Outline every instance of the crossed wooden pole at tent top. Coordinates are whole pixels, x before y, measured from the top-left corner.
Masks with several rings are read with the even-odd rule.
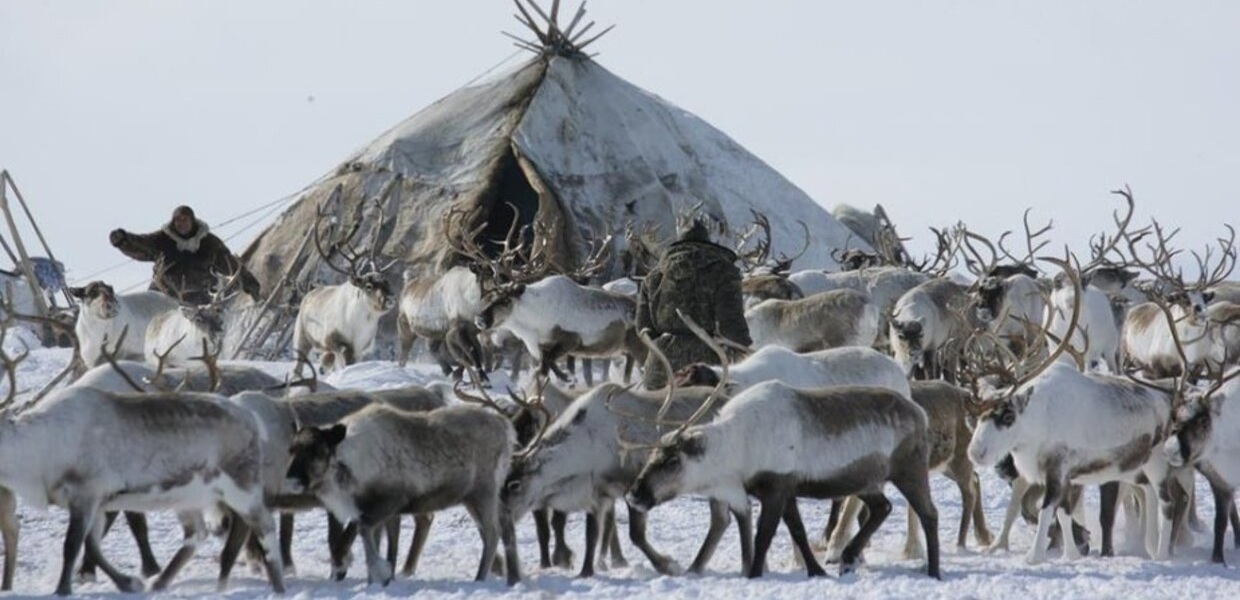
[[[583,39],[585,35],[596,23],[591,21],[579,30],[576,29],[586,12],[586,2],[582,2],[567,27],[561,28],[559,21],[560,0],[552,0],[550,13],[545,12],[534,0],[513,0],[518,12],[514,16],[516,20],[533,33],[537,41],[529,40],[507,32],[500,33],[514,40],[514,45],[537,54],[556,54],[564,56],[581,56],[585,48],[611,30],[615,25],[609,26],[592,37]],[[540,17],[542,25],[531,15],[531,11]]]
[[[1,170],[0,175],[0,209],[7,223],[9,233],[17,250],[16,257],[5,242],[4,249],[19,267],[31,290],[35,307],[41,317],[48,315],[48,307],[41,288],[34,273],[32,264],[15,222],[8,199],[8,190],[12,190],[44,250],[49,260],[56,261],[54,256],[34,218],[25,200],[10,174],[7,170]],[[0,237],[0,243],[4,239]]]

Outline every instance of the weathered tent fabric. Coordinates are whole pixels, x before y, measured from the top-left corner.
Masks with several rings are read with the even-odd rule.
[[[570,266],[588,250],[588,242],[612,233],[620,245],[627,221],[660,223],[665,236],[672,232],[676,214],[700,203],[706,212],[737,230],[750,224],[752,207],[770,216],[775,252],[794,253],[803,241],[798,219],[810,225],[812,245],[796,267],[834,267],[830,251],[849,242],[848,230],[798,188],[724,134],[693,115],[617,77],[592,60],[581,57],[542,56],[476,86],[460,89],[402,122],[350,157],[333,173],[308,187],[306,193],[248,247],[242,257],[268,290],[279,279],[314,222],[315,208],[337,184],[343,184],[342,231],[354,220],[363,220],[357,239],[369,241],[379,220],[362,201],[373,196],[398,173],[404,178],[385,210],[388,218],[379,238],[385,255],[399,254],[412,269],[425,273],[445,268],[451,256],[443,241],[443,215],[453,207],[480,207],[483,214],[501,211],[506,224],[513,216],[507,204],[523,194],[536,200],[519,202],[522,223],[528,222],[535,210],[558,228],[553,250],[566,256],[559,264]],[[313,255],[292,266],[292,281],[336,278]]]

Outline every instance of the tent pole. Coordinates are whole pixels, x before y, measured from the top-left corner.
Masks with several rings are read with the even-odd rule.
[[[12,261],[15,266],[20,262],[18,258],[14,253],[2,235],[0,235],[0,245],[7,254]]]
[[[33,301],[40,317],[47,317],[48,311],[45,299],[33,272],[32,266],[17,228],[9,205],[5,183],[9,181],[8,170],[0,171],[0,207],[7,222],[8,228],[21,259],[20,264],[21,269],[33,294]]]
[[[23,211],[27,217],[48,258],[54,261],[56,260],[53,254],[27,204],[23,196],[9,172],[5,170],[4,177],[8,184],[12,189]]]
[[[232,357],[233,361],[237,359],[250,341],[262,320],[263,316],[267,314],[273,301],[289,283],[289,278],[293,269],[300,260],[312,237],[313,229],[306,233],[293,258],[286,267],[278,280],[278,284],[269,294],[261,306],[256,319],[239,343],[237,348]]]

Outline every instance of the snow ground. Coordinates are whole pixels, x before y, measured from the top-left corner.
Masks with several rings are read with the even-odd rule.
[[[954,542],[962,505],[954,483],[936,475],[932,480],[935,501],[939,510],[943,582],[926,577],[923,561],[901,559],[905,528],[905,504],[897,492],[888,488],[895,510],[873,539],[864,567],[850,577],[809,580],[793,561],[789,537],[781,531],[770,553],[770,574],[754,582],[739,576],[739,547],[734,527],[725,536],[705,577],[660,577],[639,552],[625,541],[625,554],[631,565],[604,570],[594,579],[576,579],[576,570],[539,570],[535,531],[529,518],[517,525],[525,581],[513,588],[506,587],[500,577],[480,584],[471,580],[482,547],[472,522],[461,508],[438,514],[416,575],[412,580],[399,578],[387,588],[367,587],[359,545],[348,578],[340,583],[327,580],[326,519],[321,512],[298,518],[294,549],[297,573],[288,577],[288,598],[404,597],[415,592],[426,598],[492,597],[697,598],[993,598],[1219,598],[1240,596],[1240,572],[1209,562],[1210,534],[1199,531],[1191,548],[1180,548],[1170,562],[1156,562],[1122,549],[1123,531],[1117,533],[1117,558],[1103,559],[1094,555],[1073,563],[1054,558],[1042,565],[1027,566],[1024,560],[1034,529],[1018,520],[1012,535],[1011,552],[980,553],[971,535],[968,550],[956,549]],[[54,590],[61,565],[61,548],[67,513],[55,507],[42,514],[22,504],[19,508],[22,527],[14,596],[47,595]],[[683,497],[651,512],[650,537],[656,547],[687,567],[705,533],[708,511],[705,501]],[[334,385],[377,389],[438,380],[438,369],[427,364],[401,369],[386,361],[359,364],[325,379]],[[223,541],[214,539],[203,545],[165,596],[174,597],[215,595],[216,561]],[[37,390],[63,366],[69,355],[66,350],[36,349],[19,368],[19,390]],[[151,540],[160,559],[166,562],[180,545],[181,529],[171,513],[151,515]],[[997,535],[1009,495],[1005,484],[989,471],[982,473],[985,512],[991,529]],[[139,564],[129,531],[120,524],[104,541],[104,550],[121,568],[133,572]],[[243,567],[234,571],[231,587],[222,597],[239,600],[271,596],[266,579]],[[77,583],[76,593],[94,597],[120,596],[109,580]],[[827,517],[826,503],[804,502],[801,509],[811,529],[821,528]],[[584,536],[584,517],[573,515],[567,536],[579,562]],[[1209,527],[1213,513],[1207,485],[1197,482],[1201,518]],[[1094,542],[1099,541],[1096,493],[1089,494],[1088,510]],[[282,377],[289,363],[254,363]],[[411,519],[406,518],[402,546],[411,538]],[[629,520],[622,506],[618,515],[622,532]],[[1228,543],[1228,558],[1240,556]]]

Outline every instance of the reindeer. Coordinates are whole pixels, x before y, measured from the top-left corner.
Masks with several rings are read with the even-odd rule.
[[[958,362],[959,344],[973,327],[967,311],[963,310],[968,304],[967,288],[945,278],[930,280],[912,289],[897,302],[891,318],[889,338],[896,358],[910,375],[926,378],[940,371],[950,381],[954,380]]]
[[[910,263],[912,268],[893,266],[872,267],[838,273],[828,273],[813,270],[797,272],[787,276],[788,281],[799,288],[806,296],[838,289],[851,289],[868,294],[873,304],[877,307],[879,317],[877,347],[885,347],[890,341],[888,335],[891,317],[899,299],[914,288],[933,278],[945,277],[955,263],[958,243],[956,236],[942,230],[929,228],[936,238],[936,254],[919,262]]]
[[[812,554],[796,502],[796,497],[835,498],[857,494],[870,510],[870,518],[844,550],[840,571],[851,572],[868,540],[892,508],[880,489],[888,480],[897,486],[920,517],[929,549],[928,574],[939,578],[937,514],[929,494],[926,413],[905,397],[886,388],[845,386],[813,390],[790,387],[777,381],[766,381],[740,393],[722,408],[713,422],[703,425],[694,424],[707,413],[700,410],[681,428],[665,435],[642,469],[626,499],[636,511],[646,511],[683,493],[701,493],[725,503],[742,523],[747,522],[750,509],[748,495],[756,495],[763,506],[751,560],[745,561],[750,578],[762,576],[766,554],[779,520],[784,520],[811,576],[826,575]]]
[[[1155,378],[1194,373],[1203,368],[1218,370],[1228,360],[1225,342],[1207,312],[1208,290],[1220,284],[1234,270],[1237,259],[1234,228],[1228,225],[1228,237],[1218,239],[1219,261],[1212,265],[1213,248],[1208,248],[1204,254],[1192,253],[1199,270],[1198,280],[1191,284],[1185,282],[1182,270],[1172,266],[1172,262],[1181,252],[1168,246],[1178,231],[1167,233],[1156,220],[1147,230],[1128,236],[1129,261],[1154,276],[1169,293],[1155,295],[1150,301],[1133,307],[1129,310],[1124,328],[1123,347],[1125,361]],[[1139,241],[1153,233],[1154,242],[1144,245],[1150,256],[1144,257]],[[1229,320],[1222,311],[1215,311],[1225,321]],[[1182,349],[1185,361],[1181,361],[1179,353]]]
[[[1038,279],[1039,273],[1032,265],[1035,257],[1050,241],[1042,238],[1052,228],[1052,222],[1035,231],[1029,221],[1030,210],[1026,210],[1023,217],[1026,245],[1026,251],[1019,257],[1006,247],[1005,241],[1013,232],[1003,231],[998,240],[998,247],[1010,262],[1001,265],[994,247],[986,238],[962,228],[963,246],[975,258],[965,262],[977,279],[969,291],[976,319],[1002,340],[1014,354],[1024,354],[1027,348],[1040,346],[1044,341],[1032,334],[1041,332],[1036,325],[1042,323],[1048,302],[1046,291]],[[991,258],[987,262],[972,244],[974,240],[989,248]]]
[[[425,514],[463,503],[478,524],[484,547],[475,580],[484,581],[494,561],[498,538],[503,537],[509,585],[520,580],[513,528],[501,512],[499,494],[510,463],[516,435],[506,418],[481,407],[453,406],[419,415],[384,406],[371,406],[329,428],[309,428],[298,431],[293,444],[293,460],[288,470],[289,489],[302,489],[314,495],[342,522],[357,522],[366,555],[369,582],[387,585],[392,579],[393,567],[378,555],[377,531],[403,509]],[[384,456],[386,460],[374,461],[374,456]]]
[[[294,337],[297,353],[308,354],[313,347],[321,351],[320,368],[324,371],[334,368],[337,354],[344,367],[352,364],[369,351],[377,334],[380,317],[394,307],[395,303],[391,289],[384,273],[397,263],[398,258],[380,267],[379,260],[380,234],[384,227],[385,216],[384,203],[390,190],[398,186],[401,180],[399,176],[391,181],[375,203],[379,216],[368,256],[351,247],[351,240],[360,226],[361,218],[357,221],[351,231],[331,249],[324,249],[318,224],[328,217],[320,204],[313,234],[315,246],[326,266],[347,278],[345,283],[317,288],[306,294],[301,303],[294,329]],[[334,249],[348,262],[346,267],[337,266],[331,259]]]
[[[586,548],[580,576],[593,576],[600,527],[612,512],[614,501],[624,495],[642,462],[630,454],[640,453],[657,440],[661,423],[666,419],[681,419],[710,408],[722,387],[677,389],[673,383],[663,392],[637,391],[611,383],[605,383],[580,396],[551,423],[540,440],[530,444],[514,463],[504,490],[504,500],[515,521],[534,508],[542,507],[565,512],[587,511]],[[663,574],[673,574],[679,570],[674,561],[657,552],[646,539],[646,520],[643,514],[630,510],[629,538],[645,554],[657,571]],[[710,531],[690,570],[698,574],[704,569],[729,521],[727,509],[712,503]],[[748,522],[741,522],[742,546],[748,548]],[[645,342],[657,356],[661,356],[650,342]]]
[[[491,291],[484,296],[483,307],[476,317],[476,325],[483,330],[497,329],[506,330],[523,342],[542,378],[553,372],[564,382],[571,378],[555,364],[562,357],[607,358],[620,354],[627,354],[626,378],[636,357],[644,356],[644,351],[633,330],[637,304],[630,298],[580,284],[605,266],[605,252],[610,243],[610,236],[602,241],[577,270],[565,275],[547,275],[552,266],[542,246],[536,244],[524,267],[516,268],[509,259],[485,259],[494,278]]]
[[[225,314],[225,307],[239,292],[235,284],[242,271],[229,277],[217,276],[219,283],[211,295],[210,302],[204,305],[182,306],[158,314],[152,318],[145,331],[145,349],[147,362],[153,364],[166,362],[168,366],[179,367],[185,366],[195,357],[194,353],[205,344],[210,355],[219,355],[223,349]]]
[[[192,393],[115,394],[90,388],[71,387],[56,392],[37,407],[0,422],[0,483],[35,508],[54,504],[69,509],[69,525],[64,546],[64,562],[56,591],[60,596],[72,593],[73,568],[84,544],[122,591],[142,591],[142,580],[120,573],[100,555],[94,521],[102,511],[173,509],[184,517],[188,538],[153,587],[162,590],[191,556],[205,535],[200,513],[222,503],[259,534],[270,583],[277,593],[284,592],[281,564],[272,558],[276,543],[274,524],[263,502],[260,471],[262,459],[261,434],[248,412],[219,401],[216,395]],[[67,437],[77,441],[71,446],[46,442]],[[159,456],[156,462],[134,458]]]
[[[525,233],[517,231],[518,222],[514,219],[503,244],[500,256],[494,258],[477,245],[477,239],[488,225],[485,221],[471,226],[472,213],[459,209],[446,211],[442,220],[442,227],[455,262],[440,274],[424,273],[411,269],[406,269],[398,306],[399,365],[405,366],[414,343],[419,336],[426,339],[430,351],[446,374],[460,378],[467,367],[473,367],[482,377],[486,370],[481,361],[483,350],[476,336],[475,322],[484,305],[483,297],[493,282],[500,281],[514,262],[529,261],[529,254],[519,247]],[[487,272],[488,266],[503,265],[501,272]]]
[[[1154,449],[1160,444],[1169,419],[1170,401],[1166,393],[1114,376],[1082,372],[1057,360],[1071,345],[1066,335],[1051,354],[1008,386],[987,395],[969,446],[969,458],[979,466],[991,466],[1010,453],[1023,480],[1046,486],[1034,544],[1026,558],[1032,565],[1045,560],[1048,529],[1071,484],[1103,484],[1119,481],[1135,482],[1138,473],[1151,483],[1145,494],[1150,507],[1157,503],[1160,509],[1157,523],[1148,523],[1146,545],[1152,557],[1163,559],[1170,555],[1171,527],[1171,499],[1168,484],[1169,466]],[[1079,557],[1068,512],[1058,513],[1061,531],[1065,537],[1064,556],[1071,559]],[[1103,553],[1110,554],[1114,501],[1103,503]],[[1077,271],[1065,260],[1057,261],[1079,295],[1081,281]],[[1080,300],[1076,300],[1067,330],[1077,327],[1080,314]]]
[[[1194,468],[1205,476],[1214,495],[1215,515],[1211,561],[1220,564],[1225,562],[1223,545],[1229,518],[1235,533],[1234,546],[1240,549],[1240,520],[1237,516],[1234,500],[1234,491],[1240,480],[1240,450],[1237,446],[1240,441],[1240,399],[1240,384],[1234,380],[1240,370],[1235,370],[1224,376],[1221,371],[1207,390],[1188,389],[1184,401],[1174,409],[1169,433],[1160,451],[1174,469]]]
[[[773,344],[782,345],[800,353],[842,346],[872,346],[877,336],[879,319],[878,310],[867,295],[850,289],[819,293],[800,300],[766,300],[745,311],[745,317],[755,346],[760,347]]]
[[[176,308],[177,302],[165,294],[155,291],[146,291],[120,295],[116,294],[112,286],[102,281],[93,281],[82,287],[69,287],[68,293],[82,302],[74,331],[81,345],[82,358],[87,368],[101,364],[103,359],[101,351],[104,344],[117,341],[124,330],[133,333],[127,337],[128,343],[117,349],[122,358],[140,359],[145,357],[143,333],[152,319],[157,315]]]
[[[370,392],[348,391],[319,391],[288,398],[275,398],[259,393],[245,393],[231,397],[230,401],[251,410],[262,423],[268,435],[264,441],[264,489],[269,506],[281,510],[280,529],[280,548],[285,570],[294,569],[291,551],[295,512],[320,505],[313,497],[285,490],[286,475],[292,458],[294,438],[299,429],[329,427],[340,423],[350,416],[370,406],[382,405],[409,412],[425,412],[446,406],[446,399],[441,391],[415,386]],[[332,578],[342,580],[347,572],[346,556],[357,527],[346,528],[329,514],[329,545],[331,552]],[[417,513],[415,534],[404,570],[405,574],[412,574],[430,528],[433,515]],[[232,530],[221,561],[220,584],[224,586],[246,532],[242,527]],[[388,522],[389,563],[394,567],[399,536],[399,517]],[[312,380],[312,385],[317,388],[318,380]]]

